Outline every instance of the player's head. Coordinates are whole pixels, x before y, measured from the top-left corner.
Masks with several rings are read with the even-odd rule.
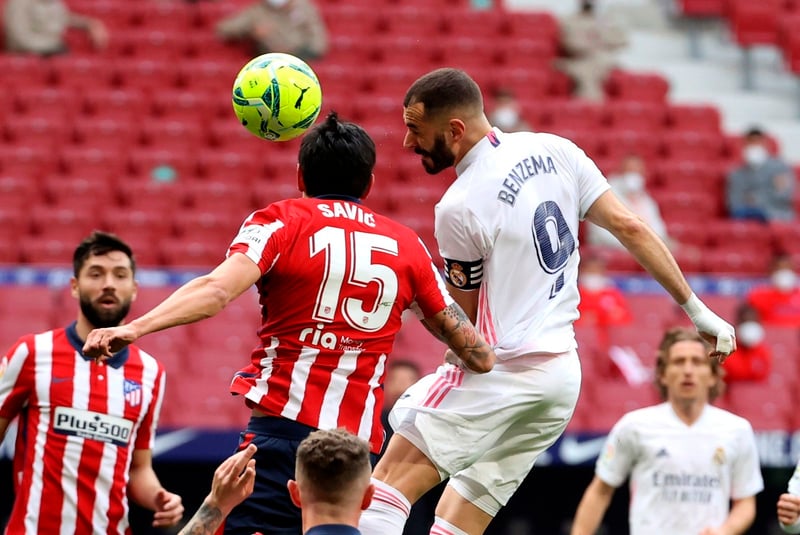
[[[349,520],[357,522],[361,511],[367,508],[375,491],[371,481],[370,444],[344,429],[314,431],[300,443],[296,454],[295,479],[288,482],[289,492],[294,503],[302,509],[314,509],[318,513],[326,512],[345,523]]]
[[[81,242],[74,251],[73,260],[74,275],[71,281],[72,295],[79,300],[81,314],[91,326],[98,328],[109,327],[119,325],[128,313],[131,303],[135,299],[137,288],[135,280],[135,261],[131,248],[115,235],[103,232],[95,231]]]
[[[386,377],[384,383],[384,404],[385,410],[391,409],[400,396],[421,377],[421,369],[414,361],[403,359],[390,359],[387,368]]]
[[[697,400],[712,401],[724,391],[724,371],[717,359],[710,357],[711,345],[695,330],[684,328],[672,328],[665,333],[658,348],[656,368],[656,383],[663,399],[676,402]]]
[[[356,198],[365,198],[371,186],[376,158],[376,148],[374,142],[367,132],[355,123],[340,120],[336,112],[331,111],[323,121],[308,131],[302,139],[299,154],[299,187],[308,197],[316,197],[324,195],[343,195]]]
[[[428,173],[435,174],[455,164],[476,141],[474,135],[483,136],[490,127],[484,113],[483,99],[480,88],[474,80],[462,70],[451,68],[440,68],[425,74],[414,82],[407,91],[404,100],[404,119],[407,129],[404,141],[404,147],[412,149],[422,157],[422,165]],[[474,132],[468,132],[471,126]]]

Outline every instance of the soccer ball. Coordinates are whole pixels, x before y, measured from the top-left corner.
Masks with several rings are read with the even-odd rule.
[[[302,135],[315,121],[320,111],[322,97],[320,84],[314,71],[302,60],[292,55],[281,53],[267,53],[259,56],[249,61],[239,72],[233,84],[232,99],[234,112],[241,123],[248,131],[261,138],[273,141],[287,141]]]

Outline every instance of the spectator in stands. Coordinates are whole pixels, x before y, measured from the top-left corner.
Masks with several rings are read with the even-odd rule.
[[[381,416],[386,437],[383,445],[382,452],[384,452],[393,431],[388,419],[391,409],[395,403],[405,391],[409,387],[418,381],[422,375],[420,367],[414,362],[410,360],[399,358],[391,358],[388,364],[384,386],[384,403]]]
[[[607,275],[605,261],[598,255],[583,257],[581,261],[578,282],[581,301],[578,308],[581,318],[575,323],[595,325],[602,328],[611,325],[629,324],[633,319],[627,302],[623,293],[615,286]]]
[[[589,535],[597,532],[616,489],[629,478],[633,491],[629,509],[630,534],[657,533],[711,535],[726,533],[743,534],[755,520],[757,495],[764,487],[754,433],[749,421],[709,404],[722,390],[724,373],[718,361],[709,358],[710,345],[692,329],[676,328],[666,332],[659,345],[656,367],[656,384],[665,403],[632,411],[621,418],[613,427],[607,439],[604,451],[597,461],[595,474],[578,507],[571,533],[575,535]]]
[[[72,12],[62,0],[8,0],[5,5],[4,20],[4,28],[6,43],[6,51],[37,54],[46,56],[68,52],[65,37],[67,29],[74,28],[86,31],[94,47],[98,49],[105,48],[109,38],[105,25],[98,19]]]
[[[305,60],[312,60],[322,57],[327,51],[327,31],[323,20],[313,0],[257,0],[252,4],[219,22],[217,26],[217,35],[226,40],[248,39],[253,42],[255,55],[273,52],[280,52],[292,54]]]
[[[531,130],[530,126],[522,115],[521,106],[516,97],[513,91],[507,88],[499,88],[495,94],[493,110],[488,117],[491,124],[506,132],[513,132]]]
[[[744,162],[728,174],[726,197],[729,216],[734,219],[750,219],[764,222],[774,220],[792,220],[795,216],[793,202],[795,178],[791,167],[784,161],[778,157],[770,154],[767,137],[763,131],[754,127],[746,133],[742,153]]]
[[[757,312],[762,322],[766,325],[800,327],[800,287],[798,287],[797,275],[793,265],[792,257],[787,254],[777,253],[771,262],[770,275],[770,282],[752,289],[747,295],[746,300]]]
[[[658,204],[646,189],[646,166],[642,157],[635,154],[630,154],[623,159],[618,173],[609,177],[609,183],[612,189],[629,208],[646,222],[670,248],[676,246],[667,234],[666,225],[662,218]],[[611,247],[619,249],[624,249],[621,243],[608,231],[596,225],[587,223],[587,240],[590,245],[602,247]]]
[[[615,66],[615,52],[627,44],[627,36],[621,28],[609,21],[597,16],[595,8],[596,1],[590,0],[583,0],[579,12],[563,19],[560,24],[562,53],[566,56],[558,60],[556,66],[570,76],[575,84],[575,96],[591,100],[602,100],[604,95],[604,84],[610,72]]]
[[[738,308],[736,314],[736,328],[738,344],[735,358],[726,360],[723,366],[726,372],[725,378],[728,382],[745,381],[762,381],[768,378],[772,365],[772,356],[771,349],[765,340],[764,326],[760,323],[758,311],[748,303],[742,303]]]

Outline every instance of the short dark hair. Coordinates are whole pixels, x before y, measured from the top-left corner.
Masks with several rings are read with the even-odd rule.
[[[450,111],[458,109],[474,113],[483,113],[483,99],[480,87],[465,71],[453,68],[439,68],[424,75],[415,81],[406,92],[403,105],[407,107],[416,103],[421,103],[424,107],[425,116],[432,117],[444,111]]]
[[[761,128],[757,127],[752,127],[746,131],[744,138],[748,139],[757,138],[761,138],[765,137],[765,132]]]
[[[711,346],[696,330],[682,327],[676,327],[666,331],[658,347],[655,378],[656,385],[659,390],[662,399],[667,399],[667,390],[665,386],[661,384],[660,380],[663,376],[669,361],[669,354],[672,346],[681,341],[693,341],[701,343],[708,354],[711,350]],[[724,393],[725,385],[723,380],[725,373],[724,369],[717,359],[709,356],[709,363],[711,367],[712,373],[717,379],[716,383],[709,391],[709,400],[712,401]]]
[[[370,184],[376,160],[376,149],[374,141],[364,129],[355,123],[340,120],[336,111],[331,111],[323,122],[309,130],[302,139],[299,154],[299,163],[308,196],[314,197],[327,194],[336,194],[362,198]]]
[[[370,461],[370,448],[368,443],[343,428],[331,430],[318,430],[311,433],[299,445],[296,455],[296,479],[304,481],[319,498],[332,503],[339,503],[343,493],[347,493],[350,487],[362,478],[368,480],[372,469]]]
[[[101,231],[94,231],[84,239],[80,243],[75,250],[73,256],[73,266],[74,276],[78,277],[81,269],[90,256],[103,255],[113,251],[121,251],[129,257],[132,271],[134,274],[136,270],[136,265],[134,256],[131,247],[117,236],[113,234]]]

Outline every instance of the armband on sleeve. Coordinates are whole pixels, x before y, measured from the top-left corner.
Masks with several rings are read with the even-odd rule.
[[[482,260],[472,261],[458,261],[444,258],[445,270],[445,276],[448,283],[457,288],[464,290],[474,290],[479,288],[483,277],[483,271]]]

